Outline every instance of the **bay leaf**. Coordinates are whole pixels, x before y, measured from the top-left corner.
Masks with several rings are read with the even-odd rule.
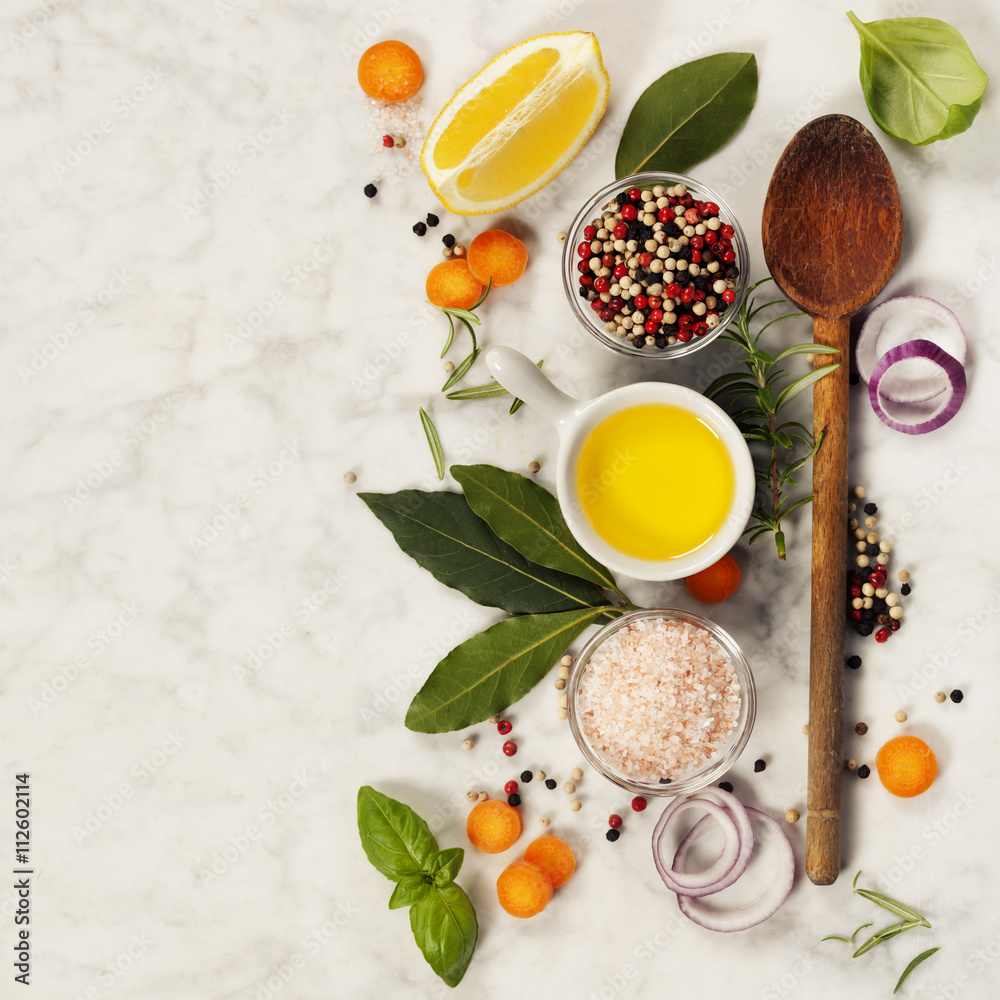
[[[393,494],[361,493],[357,494],[391,532],[402,550],[441,582],[462,592],[479,604],[500,608],[511,614],[557,612],[608,605],[607,597],[595,584],[531,562],[498,537],[483,520],[474,513],[464,495],[446,491],[433,492],[405,490]]]
[[[509,618],[473,636],[448,653],[437,665],[408,707],[404,725],[413,731],[431,733],[449,732],[479,723],[505,710],[539,682],[583,630],[601,618],[611,620],[620,613],[617,609],[606,607]]]
[[[601,587],[615,589],[616,585],[610,571],[582,549],[570,531],[556,498],[546,488],[521,475],[493,465],[451,466],[452,475],[461,486],[473,511],[485,521],[499,537],[535,563],[589,580]]]
[[[987,75],[978,64],[962,34],[947,22],[927,17],[902,17],[863,23],[851,12],[847,13],[860,38],[861,54],[859,75],[867,106],[877,124],[887,134],[915,145],[924,145],[951,137],[968,129],[979,112],[988,81]]]
[[[655,170],[684,173],[713,154],[728,142],[746,120],[756,101],[758,77],[756,58],[752,53],[726,52],[704,57],[671,69],[647,88],[633,107],[622,134],[616,155],[615,172],[618,178],[642,171]]]

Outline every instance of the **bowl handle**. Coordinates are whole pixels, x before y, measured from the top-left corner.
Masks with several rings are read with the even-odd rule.
[[[515,396],[520,398],[543,414],[560,430],[575,417],[580,401],[558,390],[528,357],[516,350],[506,347],[494,347],[487,352],[485,358],[489,370],[499,383]]]

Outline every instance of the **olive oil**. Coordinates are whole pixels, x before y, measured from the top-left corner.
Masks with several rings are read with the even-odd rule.
[[[621,409],[595,426],[584,440],[577,463],[575,481],[581,509],[595,532],[608,544],[621,553],[641,559],[662,561],[687,555],[712,539],[725,523],[733,503],[735,488],[734,466],[728,452],[716,431],[698,416],[682,408],[665,404],[644,404]]]

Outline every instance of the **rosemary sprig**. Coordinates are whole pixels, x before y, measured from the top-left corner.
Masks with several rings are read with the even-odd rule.
[[[468,387],[448,392],[446,398],[452,400],[465,400],[493,398],[509,394],[508,390],[491,379],[491,382],[483,385]],[[522,399],[515,397],[508,412],[512,416],[524,404]],[[540,370],[543,366],[544,358],[535,364]]]
[[[448,318],[449,330],[440,358],[444,357],[453,344],[455,335],[455,319],[459,320],[469,333],[472,344],[472,352],[458,364],[446,380],[441,391],[446,392],[467,373],[481,352],[472,324],[481,325],[481,321],[474,311],[486,300],[492,286],[491,277],[479,300],[468,309],[438,306],[441,312]]]
[[[434,460],[435,466],[439,480],[443,480],[445,475],[445,462],[443,449],[438,432],[432,420],[423,408],[419,408],[420,419]]]
[[[920,927],[931,928],[930,922],[921,914],[911,907],[881,893],[857,887],[862,871],[858,871],[852,885],[852,892],[887,910],[897,916],[905,918],[899,923],[890,925],[878,931],[853,952],[852,958],[857,958],[867,953],[882,943],[889,940],[906,931]],[[894,996],[914,968],[941,948],[935,947],[922,953],[912,960],[900,977],[893,992]],[[834,940],[842,941],[853,948],[855,938],[860,931],[873,925],[868,923],[858,928],[850,938],[834,935],[823,937],[821,941]]]
[[[797,485],[794,476],[815,454],[822,442],[822,432],[817,438],[801,422],[780,420],[781,411],[796,396],[839,367],[839,363],[823,366],[785,384],[790,375],[781,367],[784,361],[796,355],[837,353],[837,349],[814,343],[799,344],[772,355],[759,346],[761,338],[768,328],[782,320],[804,315],[800,312],[785,313],[762,324],[754,335],[750,327],[765,309],[787,302],[777,298],[756,307],[752,293],[763,283],[774,279],[765,278],[751,286],[741,308],[735,329],[724,333],[721,338],[737,345],[746,355],[738,362],[742,369],[719,376],[706,388],[705,395],[724,406],[736,422],[747,441],[766,445],[763,462],[755,459],[759,501],[752,511],[751,522],[745,531],[751,544],[764,534],[773,533],[779,559],[785,560],[786,550],[782,521],[791,512],[811,502],[812,495],[793,501],[783,495],[784,487]],[[786,464],[779,460],[782,454],[805,447],[805,452]]]

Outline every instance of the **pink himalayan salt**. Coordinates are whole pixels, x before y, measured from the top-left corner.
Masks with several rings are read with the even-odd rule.
[[[587,664],[579,688],[579,717],[585,738],[609,767],[634,780],[655,782],[661,777],[678,777],[700,768],[722,749],[739,716],[742,699],[737,675],[726,651],[708,631],[687,622],[648,618],[631,622],[604,641]]]

